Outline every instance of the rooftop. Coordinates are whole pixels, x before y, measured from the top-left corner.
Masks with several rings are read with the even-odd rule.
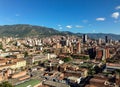
[[[61,83],[50,81],[44,81],[43,84],[46,85],[54,87],[71,87],[69,85]]]

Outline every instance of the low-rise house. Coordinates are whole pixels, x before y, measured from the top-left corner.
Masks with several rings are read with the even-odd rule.
[[[88,69],[83,68],[79,68],[78,66],[67,64],[62,64],[64,65],[60,65],[60,72],[64,72],[65,76],[68,76],[66,77],[71,76],[83,77],[87,77],[88,75]]]
[[[95,86],[96,87],[118,87],[118,83],[117,85],[116,82],[117,80],[113,77],[115,76],[105,76],[101,74],[97,74],[99,75],[96,75],[92,78],[90,79],[89,83],[90,84],[85,86],[87,87],[91,87],[91,85]]]
[[[71,87],[69,85],[57,82],[49,81],[43,81],[43,83],[42,84],[46,86],[53,87]]]
[[[10,77],[11,75],[15,73],[17,69],[20,69],[26,67],[26,60],[22,59],[6,58],[2,58],[4,59],[0,59],[2,63],[1,62],[0,69],[2,74],[3,72],[3,75],[6,75],[2,77],[5,77],[6,76],[6,78]]]
[[[44,73],[43,77],[47,80],[49,80],[59,82],[66,83],[62,80],[64,79],[64,74],[60,72],[56,71],[51,71],[53,72],[48,72]]]
[[[75,83],[79,84],[81,80],[81,77],[77,77],[71,76],[66,79],[68,79],[70,83]]]
[[[23,72],[16,73],[12,75],[12,78],[18,78],[22,76],[24,76],[28,73],[25,71],[21,71]]]

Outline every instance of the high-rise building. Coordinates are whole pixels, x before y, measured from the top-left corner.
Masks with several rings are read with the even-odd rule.
[[[109,48],[105,48],[105,56],[106,60],[108,58],[110,58]]]
[[[66,42],[66,46],[69,46],[69,40],[67,38]]]
[[[89,47],[88,52],[90,59],[95,59],[96,55],[96,49],[94,48],[90,48]]]
[[[96,52],[96,59],[98,60],[102,60],[103,56],[103,49],[97,49]]]
[[[73,46],[71,44],[70,48],[70,52],[73,53]]]
[[[105,36],[105,43],[108,43],[108,36]]]
[[[61,48],[61,44],[60,43],[56,43],[56,48]]]
[[[83,43],[86,43],[87,41],[87,35],[85,34],[83,34]]]
[[[65,38],[62,37],[60,41],[61,46],[65,46],[66,45],[66,41]]]
[[[73,53],[76,53],[74,54],[78,53],[77,47],[76,43],[71,44],[73,45]]]
[[[110,58],[109,48],[99,48],[101,49],[97,49],[96,52],[96,59],[101,60],[107,60],[105,59]]]
[[[120,40],[119,41],[120,43]]]
[[[98,44],[101,45],[102,41],[101,37],[100,39],[99,37]]]
[[[79,40],[76,45],[77,47],[77,53],[81,53],[81,46]]]

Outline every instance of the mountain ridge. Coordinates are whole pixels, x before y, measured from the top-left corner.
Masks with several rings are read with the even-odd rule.
[[[42,37],[48,37],[54,35],[73,35],[82,36],[84,33],[76,33],[71,32],[67,31],[59,31],[52,28],[50,28],[42,26],[35,25],[25,24],[16,24],[12,25],[1,25],[0,28],[0,37],[4,36],[21,37],[33,36]],[[107,36],[111,39],[116,40],[120,40],[120,36],[119,34],[115,34],[107,33],[109,34],[103,33],[85,33],[86,34],[87,34],[89,38],[96,39],[100,38],[104,39],[105,36]]]

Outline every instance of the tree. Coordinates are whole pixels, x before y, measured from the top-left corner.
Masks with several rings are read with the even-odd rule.
[[[15,86],[11,86],[13,85],[7,81],[0,83],[0,87],[13,87]]]
[[[63,59],[64,62],[68,62],[71,61],[71,58],[67,57]]]
[[[0,49],[3,49],[3,46],[1,42],[0,45]]]
[[[88,56],[84,56],[83,59],[86,60],[90,59],[90,57]]]
[[[26,50],[24,53],[24,57],[27,57],[28,56],[28,52]]]
[[[100,68],[97,66],[95,66],[94,69],[96,74],[97,74],[102,71],[101,68]]]
[[[94,68],[89,68],[89,70],[88,74],[91,76],[92,76],[96,73],[95,72]]]

